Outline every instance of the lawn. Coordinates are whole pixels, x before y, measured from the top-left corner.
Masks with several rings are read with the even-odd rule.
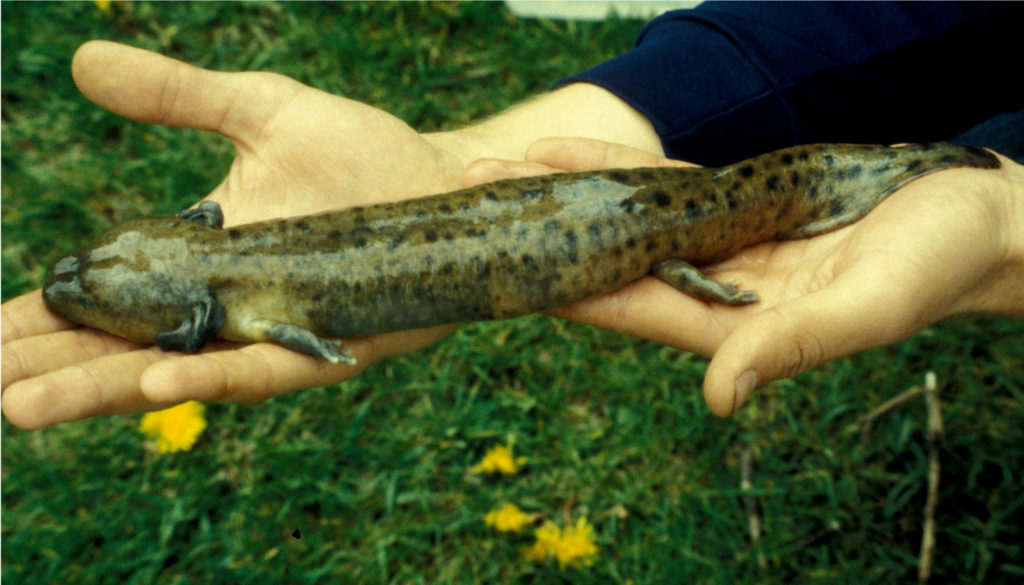
[[[710,416],[699,393],[706,361],[684,352],[589,327],[533,316],[505,322],[468,325],[432,347],[379,364],[347,383],[299,392],[257,405],[206,404],[206,429],[189,452],[159,454],[139,431],[141,415],[99,418],[28,433],[2,422],[2,576],[5,583],[154,584],[213,583],[891,583],[917,580],[932,445],[941,461],[933,582],[1006,583],[1024,580],[1024,471],[1024,322],[990,317],[961,318],[941,323],[898,345],[843,359],[772,385],[729,421]],[[126,122],[81,98],[69,77],[70,58],[78,44],[93,38],[116,40],[218,70],[268,70],[389,110],[422,131],[457,127],[543,91],[558,79],[627,50],[643,22],[613,19],[596,24],[516,19],[499,4],[117,3],[107,8],[90,3],[2,4],[2,291],[4,301],[40,286],[46,267],[64,252],[127,218],[174,213],[215,187],[231,164],[231,144],[213,135]],[[522,553],[546,520],[567,527],[582,517],[592,526],[598,553],[576,567],[527,560]],[[928,371],[936,373],[945,438],[928,441],[926,399],[916,397],[867,424],[864,417],[887,400],[921,384]],[[494,445],[510,445],[525,461],[514,475],[486,475],[472,470]],[[519,534],[497,533],[483,517],[508,502],[535,516]],[[751,518],[761,523],[760,537],[752,537]]]

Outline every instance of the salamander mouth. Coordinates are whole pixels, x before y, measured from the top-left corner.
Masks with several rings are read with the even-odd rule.
[[[51,311],[63,317],[70,317],[78,308],[89,310],[95,307],[90,295],[83,285],[81,275],[82,263],[78,255],[70,255],[64,257],[52,266],[49,273],[42,291],[44,302]]]

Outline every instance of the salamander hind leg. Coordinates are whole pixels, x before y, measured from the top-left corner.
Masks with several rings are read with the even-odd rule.
[[[342,363],[353,365],[358,362],[349,351],[339,347],[339,342],[328,340],[318,336],[310,330],[295,325],[284,323],[275,323],[266,330],[265,334],[268,339],[292,350],[322,358],[332,363]]]
[[[752,303],[759,300],[757,293],[751,290],[743,290],[733,285],[719,282],[708,277],[699,271],[696,267],[681,259],[674,258],[663,261],[655,265],[651,270],[651,274],[684,293],[702,300],[718,302],[731,305],[742,305]]]

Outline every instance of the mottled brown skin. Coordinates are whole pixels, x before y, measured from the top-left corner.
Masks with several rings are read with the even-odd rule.
[[[706,299],[737,304],[755,301],[757,295],[708,280],[690,267],[721,260],[752,244],[770,240],[808,237],[852,223],[901,185],[926,173],[957,166],[996,168],[999,160],[982,149],[940,143],[899,148],[852,145],[809,145],[780,150],[722,168],[647,168],[559,174],[501,181],[441,195],[222,229],[176,217],[141,220],[123,225],[55,264],[48,277],[43,296],[51,310],[71,320],[146,343],[190,320],[202,322],[198,343],[165,345],[194,352],[211,336],[237,341],[273,341],[330,359],[323,350],[272,328],[277,324],[321,338],[358,336],[465,321],[506,318],[561,306],[615,290],[652,272],[681,289]]]

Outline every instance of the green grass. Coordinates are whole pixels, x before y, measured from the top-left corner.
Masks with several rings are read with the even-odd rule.
[[[831,363],[791,380],[775,383],[731,421],[712,418],[699,397],[704,360],[668,348],[542,317],[468,326],[427,350],[391,359],[348,383],[289,395],[254,406],[208,404],[209,426],[192,452],[161,456],[149,451],[137,431],[139,416],[99,418],[36,432],[19,431],[3,421],[3,578],[6,583],[675,583],[907,582],[915,579],[928,469],[924,402],[912,402],[882,420],[864,438],[858,421],[875,406],[919,382],[928,369],[939,374],[945,424],[935,577],[949,583],[1019,582],[1024,576],[1022,558],[1024,426],[1024,328],[1020,320],[961,318],[928,329],[902,344]],[[458,126],[542,91],[554,81],[629,48],[641,22],[567,23],[517,20],[497,4],[208,4],[139,2],[106,16],[92,4],[2,4],[3,299],[37,288],[49,263],[90,236],[132,217],[175,212],[216,185],[231,162],[231,145],[215,136],[126,122],[92,105],[76,92],[68,72],[72,52],[93,37],[117,40],[220,70],[275,70],[322,89],[382,106],[423,131]],[[585,515],[596,530],[601,553],[593,567],[568,571],[524,562],[519,551],[531,537],[497,535],[481,522],[484,514],[505,501],[557,521]],[[490,478],[468,472],[488,447],[507,442],[530,460],[516,477]],[[744,450],[754,458],[753,485],[765,531],[757,550],[750,542],[738,468]]]

